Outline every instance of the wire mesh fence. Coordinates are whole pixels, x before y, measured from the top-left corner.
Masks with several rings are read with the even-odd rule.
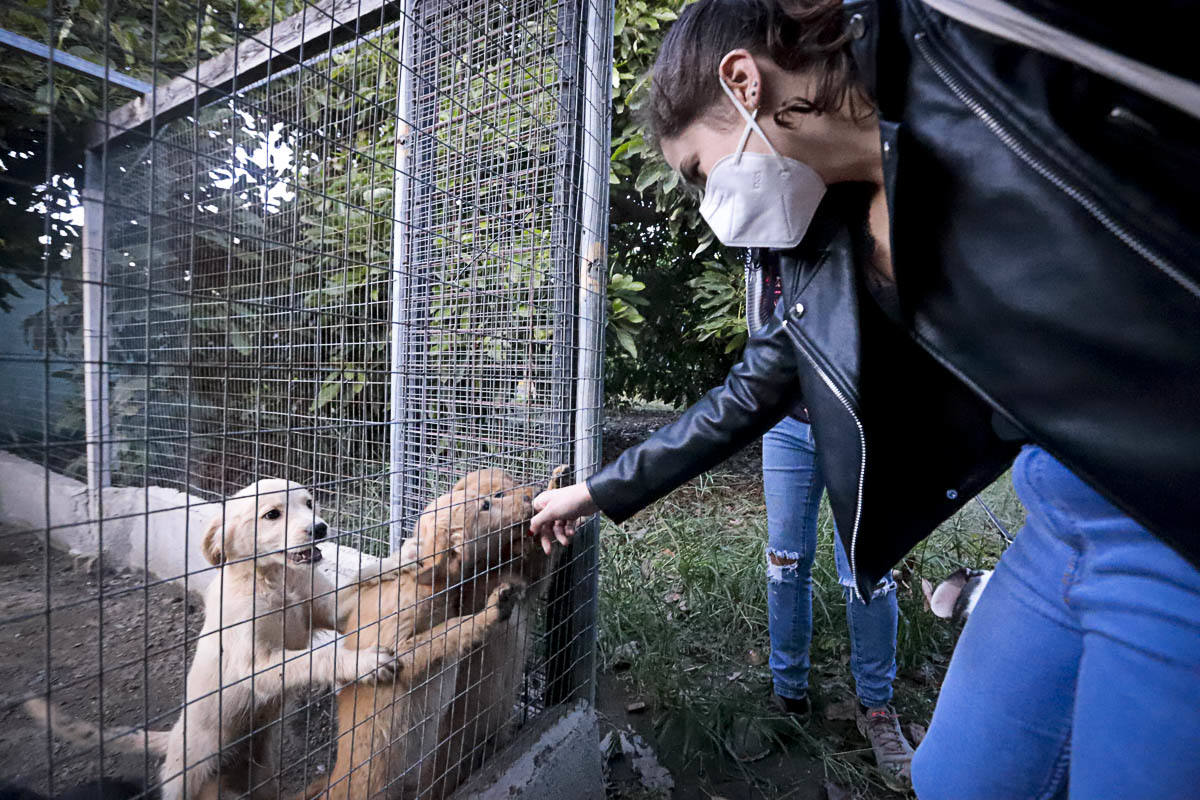
[[[178,797],[444,797],[454,792],[526,722],[591,691],[596,562],[595,532],[587,525],[571,547],[546,556],[526,532],[532,498],[564,464],[568,481],[589,475],[598,462],[612,6],[592,0],[332,0],[182,4],[151,0],[135,12],[87,0],[57,9],[6,7],[0,28],[27,27],[50,53],[13,53],[26,83],[6,81],[3,105],[29,119],[4,131],[10,149],[0,168],[20,248],[2,265],[0,362],[16,391],[5,405],[7,453],[0,453],[0,576],[9,599],[0,615],[0,675],[12,689],[3,707],[11,756],[0,774],[50,796],[92,777],[129,777],[131,791]],[[73,51],[97,69],[68,64],[59,48],[72,26],[91,37]]]

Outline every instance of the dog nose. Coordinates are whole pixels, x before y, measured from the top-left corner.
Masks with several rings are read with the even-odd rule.
[[[318,521],[313,525],[312,534],[315,539],[323,539],[327,534],[327,524],[323,521]]]

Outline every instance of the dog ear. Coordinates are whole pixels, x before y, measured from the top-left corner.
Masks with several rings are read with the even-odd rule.
[[[933,613],[940,618],[947,619],[951,618],[960,595],[968,579],[968,573],[966,568],[961,568],[949,576],[934,589],[929,599],[930,606]]]
[[[225,561],[224,550],[224,510],[217,512],[206,528],[202,541],[202,551],[206,559],[214,566],[220,566]]]
[[[447,549],[437,555],[430,565],[419,572],[416,579],[419,584],[428,586],[434,584],[435,572],[438,578],[445,580],[449,578],[452,559],[458,558],[461,562],[462,558],[463,532],[456,531],[449,536]]]
[[[419,585],[428,586],[433,585],[438,567],[445,562],[440,560],[422,569],[417,574],[415,580]]]
[[[419,569],[415,579],[418,584],[431,587],[436,581],[448,582],[450,574],[450,565],[451,559],[458,554],[452,550],[447,550],[425,560],[418,565]],[[421,564],[428,564],[422,567]]]

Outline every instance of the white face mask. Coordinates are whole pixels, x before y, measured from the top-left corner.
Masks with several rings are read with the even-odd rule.
[[[699,211],[723,245],[734,247],[759,247],[785,249],[799,245],[826,190],[826,185],[818,174],[806,164],[779,154],[771,144],[756,121],[757,109],[752,113],[745,108],[719,74],[719,83],[747,123],[735,152],[717,161],[708,176]],[[760,137],[771,151],[771,155],[744,152],[751,131]]]

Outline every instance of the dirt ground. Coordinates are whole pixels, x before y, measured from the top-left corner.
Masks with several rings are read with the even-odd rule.
[[[185,601],[177,589],[163,584],[147,586],[142,572],[99,571],[96,565],[77,564],[71,556],[51,549],[48,559],[43,542],[35,534],[0,526],[0,584],[3,594],[0,636],[0,784],[9,781],[49,795],[102,775],[144,782],[155,774],[158,760],[133,754],[103,753],[51,739],[26,714],[19,704],[30,696],[45,696],[48,670],[52,700],[74,717],[93,722],[103,717],[109,727],[144,726],[148,714],[153,730],[171,727],[182,699],[189,649],[184,636],[196,636],[202,624],[202,610]],[[330,694],[302,698],[290,709],[284,735],[285,789],[298,790],[326,767],[332,726]],[[48,587],[52,612],[46,615]],[[46,621],[52,634],[47,640]]]
[[[644,712],[631,713],[626,709],[638,699],[619,674],[607,673],[598,676],[596,701],[602,738],[610,732],[632,731],[654,746],[657,759],[669,771],[673,787],[669,795],[672,800],[776,800],[781,796],[777,787],[786,786],[786,800],[826,800],[823,769],[817,760],[794,749],[773,748],[770,754],[743,769],[733,759],[684,758],[655,732],[651,715]],[[627,756],[620,754],[606,758],[607,796],[613,800],[636,800],[663,797],[663,793],[647,790],[644,779]]]

